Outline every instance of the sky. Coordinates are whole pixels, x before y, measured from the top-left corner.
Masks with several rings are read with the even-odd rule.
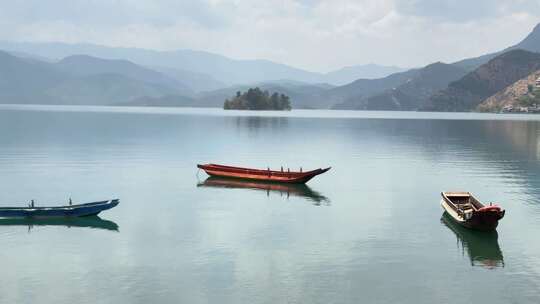
[[[326,72],[346,66],[371,63],[409,67],[419,67],[436,61],[451,62],[503,49],[522,40],[540,20],[540,0],[178,0],[0,0],[0,40],[15,41],[56,41],[72,43],[90,43],[119,47],[134,47],[161,50],[190,49],[207,51],[238,59],[266,59],[317,72]]]

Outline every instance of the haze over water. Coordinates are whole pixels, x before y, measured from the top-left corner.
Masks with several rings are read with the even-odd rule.
[[[4,107],[0,108],[0,206],[26,205],[31,198],[39,205],[65,204],[71,196],[76,203],[120,197],[121,205],[92,219],[41,222],[0,220],[0,303],[425,303],[538,303],[540,299],[540,166],[539,123],[534,115],[509,115],[299,111],[284,113],[224,112],[220,110],[103,108],[97,107]],[[208,162],[257,167],[308,169],[332,166],[332,170],[309,182],[307,187],[265,188],[208,180],[204,172],[197,173],[196,164]],[[443,218],[439,192],[447,190],[471,190],[481,201],[501,203],[507,211],[495,234],[481,235],[460,228]]]

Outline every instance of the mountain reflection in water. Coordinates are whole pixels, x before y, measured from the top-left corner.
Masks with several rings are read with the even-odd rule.
[[[76,227],[83,228],[89,228],[106,230],[113,231],[119,231],[118,225],[112,221],[102,219],[98,216],[90,216],[86,217],[62,218],[38,218],[34,219],[30,218],[26,218],[0,219],[0,226],[28,226],[29,233],[34,226],[64,226],[68,228]]]
[[[441,223],[448,228],[456,235],[458,247],[461,246],[462,254],[466,251],[471,262],[471,266],[479,266],[491,269],[500,267],[504,267],[504,258],[498,242],[498,234],[496,230],[492,231],[479,231],[471,230],[461,226],[457,223],[445,212],[441,218]]]
[[[229,188],[238,189],[246,189],[264,191],[268,194],[266,195],[269,196],[271,192],[278,193],[283,196],[286,195],[286,197],[293,196],[301,197],[312,202],[315,206],[326,205],[330,205],[330,200],[326,197],[318,192],[313,190],[305,184],[284,184],[253,181],[247,181],[238,179],[234,179],[215,177],[209,177],[203,182],[198,184],[197,187]]]

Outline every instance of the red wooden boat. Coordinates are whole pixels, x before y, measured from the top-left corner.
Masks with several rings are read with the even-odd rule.
[[[491,204],[486,206],[481,203],[469,192],[442,192],[441,195],[442,196],[441,205],[445,211],[449,214],[454,221],[465,227],[478,230],[494,230],[498,225],[499,220],[503,218],[506,211],[496,204]]]
[[[287,183],[302,184],[307,182],[314,177],[330,170],[330,167],[323,169],[319,168],[314,170],[305,172],[299,171],[282,170],[278,171],[270,170],[245,168],[228,166],[213,164],[206,164],[202,165],[198,164],[197,167],[205,171],[208,175],[213,176],[232,178],[280,183]]]

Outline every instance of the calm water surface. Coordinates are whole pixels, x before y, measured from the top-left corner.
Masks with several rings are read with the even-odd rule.
[[[535,116],[462,114],[296,111],[284,114],[235,112],[182,109],[133,109],[3,106],[0,111],[0,206],[23,205],[34,198],[38,205],[63,204],[70,198],[83,202],[119,197],[121,205],[92,219],[44,221],[0,220],[0,303],[536,303],[540,302],[540,125]],[[331,165],[333,170],[311,181],[307,187],[269,187],[207,179],[204,172],[197,173],[196,163],[213,162],[260,167],[316,168]],[[439,205],[440,190],[470,190],[482,200],[501,202],[508,211],[495,234],[479,234],[459,228],[445,218]]]

